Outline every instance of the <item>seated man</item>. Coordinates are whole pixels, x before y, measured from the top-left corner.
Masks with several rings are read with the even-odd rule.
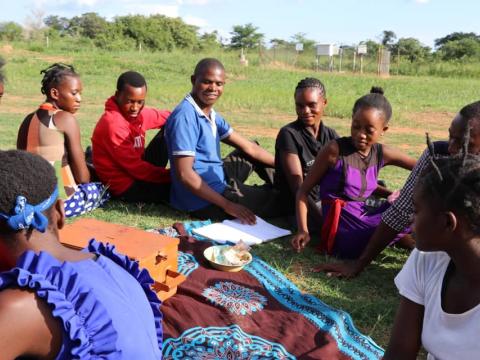
[[[239,218],[243,223],[255,224],[255,214],[264,217],[277,216],[279,208],[276,204],[276,197],[272,187],[273,179],[273,171],[269,172],[274,166],[274,157],[258,145],[237,134],[221,116],[213,110],[213,106],[223,92],[225,81],[225,70],[220,60],[206,58],[198,63],[191,78],[192,90],[171,114],[167,123],[165,133],[172,174],[171,205],[180,210],[187,211],[200,218],[223,219],[227,217]],[[262,186],[250,186],[243,184],[252,171],[256,171],[267,184]],[[222,160],[220,154],[220,141],[238,149]]]
[[[142,75],[133,71],[128,71],[119,76],[117,83],[117,89],[114,96],[110,97],[105,104],[105,111],[96,125],[92,137],[93,163],[98,176],[103,183],[109,186],[109,191],[116,197],[129,202],[151,202],[156,203],[168,201],[170,189],[170,177],[169,170],[165,169],[168,159],[163,141],[163,132],[160,131],[145,150],[145,136],[146,130],[163,128],[170,111],[144,107],[147,90],[146,81]]]

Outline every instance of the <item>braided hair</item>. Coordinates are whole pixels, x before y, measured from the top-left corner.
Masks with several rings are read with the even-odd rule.
[[[373,108],[383,112],[384,116],[384,124],[387,125],[392,115],[392,109],[391,105],[388,100],[384,95],[384,91],[383,88],[374,86],[371,89],[369,94],[365,95],[358,99],[356,101],[353,108],[352,115],[361,109],[366,108]]]
[[[311,77],[308,77],[303,79],[297,84],[294,95],[295,94],[300,90],[302,90],[308,88],[318,89],[320,95],[324,98],[326,97],[326,89],[324,85],[319,79]]]
[[[54,63],[47,68],[40,71],[40,74],[44,74],[41,84],[41,92],[49,98],[51,89],[56,87],[62,82],[65,77],[79,77],[79,74],[75,72],[74,66],[62,63]]]
[[[416,191],[420,191],[423,197],[433,201],[444,211],[453,211],[465,216],[468,220],[472,230],[476,233],[480,233],[480,157],[477,155],[468,154],[460,156],[437,158],[435,162],[436,169],[431,165],[426,168],[416,185]]]

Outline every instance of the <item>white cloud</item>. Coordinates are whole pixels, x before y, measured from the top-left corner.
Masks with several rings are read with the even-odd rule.
[[[185,0],[185,3],[191,5],[206,5],[211,1],[209,0]]]
[[[187,15],[182,17],[182,19],[188,24],[192,25],[197,26],[200,28],[204,28],[208,26],[208,22],[204,19],[203,18],[195,17],[190,15]]]
[[[89,6],[91,7],[97,4],[98,2],[98,0],[78,0],[76,1],[79,6]]]

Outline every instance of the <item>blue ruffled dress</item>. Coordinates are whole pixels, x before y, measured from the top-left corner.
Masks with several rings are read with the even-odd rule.
[[[0,290],[15,287],[33,291],[51,306],[53,316],[59,319],[63,325],[63,340],[61,350],[55,359],[109,359],[140,359],[144,360],[161,359],[162,337],[162,315],[159,308],[161,304],[155,293],[149,288],[153,281],[146,269],[140,269],[137,262],[131,260],[126,256],[116,253],[114,246],[97,242],[92,239],[84,251],[98,254],[97,258],[75,262],[61,262],[44,251],[36,254],[32,251],[25,252],[19,260],[16,267],[7,272],[0,273]]]

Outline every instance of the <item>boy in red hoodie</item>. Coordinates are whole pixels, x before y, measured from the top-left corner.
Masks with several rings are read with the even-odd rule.
[[[168,158],[165,145],[163,141],[163,132],[160,130],[145,150],[145,136],[146,130],[163,128],[171,111],[144,107],[147,90],[146,81],[142,75],[132,70],[121,74],[117,81],[117,89],[114,96],[110,97],[105,104],[105,111],[96,125],[92,137],[93,162],[97,175],[103,183],[109,186],[109,191],[113,196],[129,202],[152,202],[156,203],[168,201],[170,189],[170,171],[165,168]]]

